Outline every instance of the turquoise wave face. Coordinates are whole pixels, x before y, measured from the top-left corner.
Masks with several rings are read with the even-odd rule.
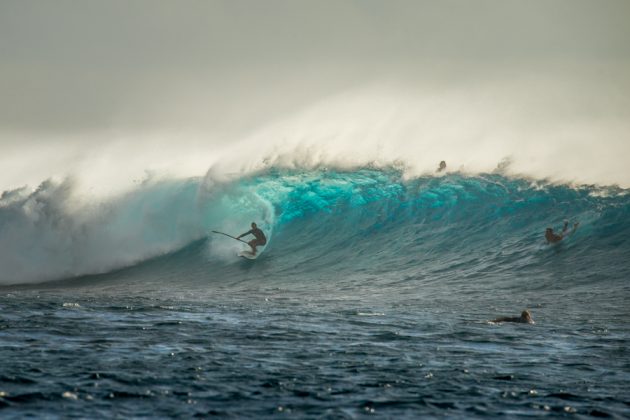
[[[185,280],[190,273],[211,272],[214,277],[239,281],[244,278],[240,260],[234,256],[242,244],[224,237],[209,236],[209,241],[195,242],[207,237],[211,229],[237,235],[247,231],[252,220],[266,232],[270,242],[254,265],[248,268],[247,275],[258,272],[277,281],[294,281],[294,275],[320,280],[338,276],[378,278],[381,283],[410,277],[430,283],[448,280],[459,284],[470,279],[497,279],[508,276],[514,283],[521,277],[544,284],[555,281],[547,270],[560,260],[578,274],[570,274],[576,284],[587,278],[616,279],[630,272],[628,264],[630,228],[630,194],[625,190],[587,186],[577,188],[491,174],[475,176],[451,175],[407,180],[399,170],[366,169],[355,171],[318,170],[294,171],[274,169],[265,173],[218,184],[199,179],[153,183],[103,204],[72,208],[70,195],[63,185],[45,185],[33,194],[5,194],[0,204],[0,223],[3,267],[12,267],[2,273],[2,284],[42,281],[106,272],[159,257],[167,271]],[[574,234],[555,246],[547,246],[544,237],[545,228],[561,229],[564,219],[581,224]],[[150,273],[149,278],[160,279],[160,273]]]
[[[556,281],[547,269],[560,260],[567,266],[575,283],[595,272],[602,278],[617,278],[630,269],[623,255],[629,255],[630,224],[627,217],[630,211],[630,200],[626,191],[612,188],[604,189],[587,186],[576,188],[521,179],[510,179],[497,175],[469,177],[454,175],[405,180],[399,171],[368,170],[345,172],[323,170],[307,172],[275,171],[239,181],[233,188],[244,195],[252,194],[272,209],[273,216],[261,211],[260,219],[273,229],[271,243],[264,255],[280,273],[318,278],[359,273],[393,281],[402,277],[424,278],[428,282],[447,280],[459,283],[471,278],[488,279],[530,277],[528,284],[540,283],[545,284]],[[548,226],[560,231],[565,218],[572,224],[580,221],[580,227],[560,244],[551,247],[545,243],[544,232]],[[255,210],[246,205],[243,211],[253,218]],[[213,238],[210,247],[223,240]]]

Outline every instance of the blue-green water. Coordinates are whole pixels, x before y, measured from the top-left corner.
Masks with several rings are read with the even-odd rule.
[[[277,170],[220,184],[205,178],[154,183],[106,203],[73,207],[63,185],[43,185],[36,193],[6,192],[0,205],[0,368],[0,417],[190,417],[194,416],[332,418],[380,417],[583,416],[630,417],[630,305],[630,194],[621,189],[561,186],[493,175],[466,177],[458,175],[403,180],[397,170],[363,170],[350,172],[324,171],[293,172]],[[213,229],[240,235],[255,220],[269,236],[270,242],[255,262],[235,257],[243,244],[208,232]],[[543,235],[547,225],[559,229],[564,219],[581,222],[576,232],[554,247],[546,244]],[[495,324],[487,321],[502,315],[517,315],[527,307],[537,324]]]

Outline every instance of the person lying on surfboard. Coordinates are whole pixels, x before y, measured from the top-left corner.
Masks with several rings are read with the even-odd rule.
[[[558,234],[554,233],[552,228],[547,228],[545,233],[545,237],[548,243],[556,243],[561,241],[562,239],[575,231],[579,225],[579,221],[575,223],[572,230],[569,233],[568,228],[569,222],[565,220],[564,225],[562,231]]]
[[[532,318],[530,312],[527,310],[522,311],[522,312],[520,317],[501,317],[497,318],[490,322],[497,323],[509,322],[535,324],[533,323],[535,323]]]
[[[257,251],[257,246],[263,246],[266,244],[267,240],[262,230],[257,227],[256,223],[252,222],[251,225],[251,230],[238,236],[236,239],[239,239],[244,236],[251,234],[256,238],[248,242],[248,245],[252,248],[254,256]]]

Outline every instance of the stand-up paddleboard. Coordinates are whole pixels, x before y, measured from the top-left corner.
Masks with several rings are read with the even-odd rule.
[[[245,258],[251,260],[255,260],[259,254],[260,253],[255,254],[254,255],[252,251],[245,250],[241,251],[237,254],[240,257]]]
[[[255,254],[250,250],[243,250],[239,252],[238,251],[237,256],[252,260],[255,260],[260,254],[260,252],[256,254]],[[217,231],[212,231],[212,233],[220,234],[236,240],[244,243],[248,245],[249,248],[249,244],[247,242],[235,237],[225,233]]]

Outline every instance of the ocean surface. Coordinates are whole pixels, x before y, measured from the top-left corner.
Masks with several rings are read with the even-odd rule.
[[[540,180],[512,178],[496,174],[434,176],[406,179],[400,170],[368,168],[354,171],[273,169],[249,176],[218,180],[208,177],[148,182],[125,194],[97,204],[78,200],[67,183],[44,182],[36,191],[6,191],[0,200],[0,418],[154,418],[177,417],[279,418],[558,417],[630,417],[630,191],[614,187],[556,185]],[[270,242],[254,262],[235,256],[246,245],[210,231],[219,230],[236,236],[248,230],[253,221],[266,232]],[[561,228],[565,219],[581,226],[556,246],[545,244],[545,227]],[[490,323],[497,316],[515,316],[528,308],[536,324]]]

